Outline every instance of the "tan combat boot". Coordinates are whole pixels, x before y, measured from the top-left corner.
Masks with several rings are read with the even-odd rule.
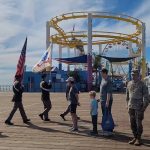
[[[136,138],[134,138],[127,143],[131,144],[134,144],[136,142]]]
[[[141,138],[137,138],[134,144],[135,146],[139,146],[143,144],[142,143]]]

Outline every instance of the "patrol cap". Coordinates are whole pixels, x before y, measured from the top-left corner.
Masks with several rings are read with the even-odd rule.
[[[131,75],[139,75],[139,70],[138,69],[134,69],[133,71],[132,69]]]
[[[74,78],[73,77],[69,77],[66,81],[67,82],[74,82]]]

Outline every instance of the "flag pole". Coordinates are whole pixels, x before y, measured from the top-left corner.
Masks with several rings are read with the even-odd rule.
[[[27,67],[24,62],[23,72],[22,79],[21,83],[23,84],[24,78],[24,74],[26,71],[26,67]],[[26,50],[27,48],[27,35],[26,37],[24,46],[26,43]],[[25,58],[26,56],[26,51],[25,53]]]
[[[52,53],[53,47],[53,43],[51,43],[50,46],[50,52],[51,50],[50,57],[50,70],[49,75],[49,79],[52,83],[51,79],[52,81],[51,77],[51,73],[52,63]]]

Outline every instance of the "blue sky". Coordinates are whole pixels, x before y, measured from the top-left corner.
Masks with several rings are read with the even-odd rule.
[[[27,58],[26,61],[27,69],[30,70],[33,66],[40,58],[46,46],[45,32],[46,30],[45,25],[46,21],[50,20],[51,18],[64,13],[75,11],[90,11],[109,12],[125,14],[139,19],[146,23],[146,58],[149,63],[150,61],[150,12],[149,14],[150,6],[150,0],[74,0],[53,0],[27,0],[23,1],[19,0],[0,0],[0,11],[1,9],[0,18],[0,54],[0,84],[12,84],[14,75],[16,70],[16,65],[26,36],[28,36]],[[132,31],[131,27],[125,24],[118,22],[114,22],[108,23],[102,20],[101,21],[95,20],[93,25],[95,29],[109,31],[123,31],[123,33],[127,33]],[[84,22],[79,21],[78,23],[75,23],[75,30],[79,30],[82,28],[87,28]],[[74,23],[72,20],[70,23],[61,25],[67,30],[71,30]],[[58,48],[56,45],[53,55],[54,57],[58,57]],[[58,65],[54,61],[53,65]],[[66,54],[64,51],[64,55]]]

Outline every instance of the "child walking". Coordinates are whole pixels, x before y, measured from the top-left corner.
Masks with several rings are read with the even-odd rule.
[[[91,101],[91,106],[90,104],[91,109],[90,107],[90,112],[92,120],[93,127],[93,131],[91,131],[92,136],[93,135],[97,135],[98,133],[97,128],[97,124],[98,110],[98,102],[95,97],[96,97],[96,92],[94,91],[90,91],[89,94]]]

